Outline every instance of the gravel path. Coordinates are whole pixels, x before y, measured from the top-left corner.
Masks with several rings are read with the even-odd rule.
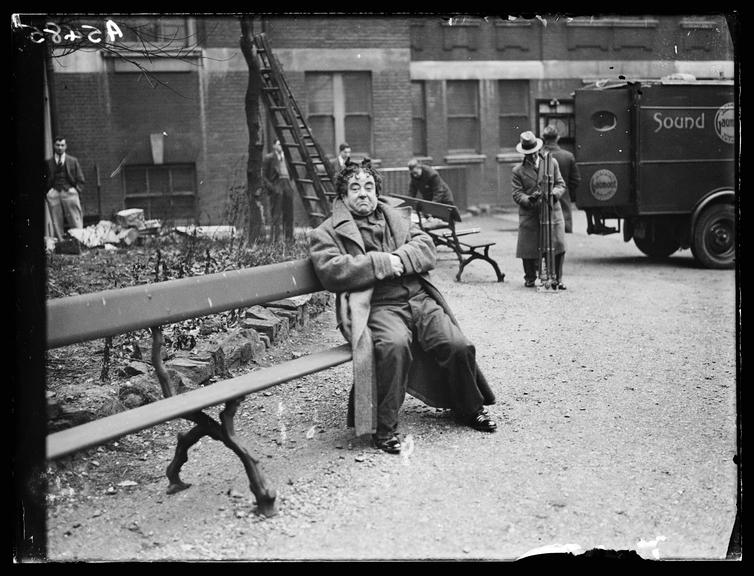
[[[736,503],[735,430],[736,404],[735,273],[698,269],[687,250],[664,262],[651,262],[619,237],[586,237],[583,213],[578,212],[566,262],[566,292],[548,295],[524,288],[520,261],[515,259],[516,215],[472,217],[468,225],[482,227],[482,236],[498,243],[491,249],[507,279],[498,284],[489,265],[477,261],[467,268],[462,283],[453,282],[457,262],[450,252],[442,251],[435,278],[478,351],[478,359],[499,399],[489,410],[499,419],[499,432],[488,435],[457,426],[449,416],[408,397],[400,418],[407,447],[399,457],[375,450],[345,427],[345,405],[350,382],[350,364],[291,382],[245,400],[236,419],[236,429],[278,491],[280,515],[268,520],[257,515],[241,464],[226,448],[206,438],[192,450],[182,478],[194,486],[174,496],[165,495],[164,469],[172,456],[175,432],[189,427],[183,422],[168,423],[51,465],[48,504],[48,544],[50,560],[514,559],[537,547],[570,543],[577,552],[598,547],[637,551],[646,558],[724,558],[734,520]],[[270,363],[341,342],[331,310],[270,355]]]

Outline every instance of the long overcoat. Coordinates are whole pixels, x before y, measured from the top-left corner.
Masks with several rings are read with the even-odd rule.
[[[376,385],[373,347],[370,332],[367,325],[371,308],[371,298],[375,283],[393,275],[388,252],[366,252],[361,234],[350,212],[341,199],[335,199],[331,216],[312,232],[310,238],[310,254],[315,272],[324,288],[336,294],[336,311],[338,327],[353,349],[354,388],[358,406],[360,391],[372,397],[371,421],[360,420],[360,410],[356,409],[356,435],[374,432],[376,428]],[[416,274],[425,290],[444,310],[454,323],[458,323],[446,301],[427,274],[436,264],[436,251],[431,238],[411,221],[411,208],[394,208],[381,200],[382,210],[398,247],[393,253],[399,255],[406,269],[404,275]],[[445,408],[453,408],[452,386],[456,384],[448,381],[447,375],[433,359],[418,346],[414,346],[414,359],[409,374],[408,393],[431,406]],[[481,370],[476,367],[476,382],[485,404],[494,404],[495,398]]]
[[[540,208],[539,203],[533,203],[529,200],[531,195],[538,190],[544,191],[545,179],[545,158],[541,156],[538,169],[528,163],[520,163],[512,169],[512,195],[513,199],[519,207],[519,225],[516,252],[516,258],[535,259],[539,257],[538,251],[540,228]],[[555,255],[566,251],[565,236],[565,222],[559,200],[566,190],[565,183],[562,177],[556,160],[551,157],[550,168],[550,180],[552,184],[552,194],[557,200],[554,204],[551,214],[553,226],[553,246]]]

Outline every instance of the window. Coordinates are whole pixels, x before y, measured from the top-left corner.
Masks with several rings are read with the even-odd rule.
[[[195,166],[191,164],[169,165],[127,166],[124,171],[125,208],[144,208],[145,219],[158,219],[175,222],[180,221],[193,222],[195,218],[195,203],[196,189]]]
[[[427,151],[426,144],[426,110],[425,87],[424,82],[417,82],[411,82],[412,100],[412,150],[414,156],[426,156]]]
[[[337,154],[338,146],[341,142],[348,142],[355,156],[371,156],[372,144],[372,97],[371,76],[369,72],[356,72],[324,73],[312,72],[305,75],[308,109],[307,120],[315,137],[324,150]]]
[[[448,124],[448,152],[453,153],[478,153],[480,139],[479,118],[478,81],[454,80],[446,82],[446,104]]]
[[[122,43],[135,43],[148,49],[153,48],[180,48],[188,46],[190,34],[187,19],[180,17],[166,17],[155,16],[151,17],[132,17],[124,18],[119,24],[123,34]]]
[[[551,125],[555,127],[558,131],[560,145],[570,150],[573,144],[575,136],[575,123],[574,106],[573,101],[567,101],[554,98],[548,101],[542,100],[537,100],[537,112],[540,135],[546,126]],[[610,118],[597,115],[593,115],[592,120],[602,127],[604,131],[611,129],[610,124]]]
[[[498,85],[499,115],[499,144],[501,148],[513,148],[519,141],[520,133],[530,129],[529,110],[529,83],[525,80],[499,80]]]

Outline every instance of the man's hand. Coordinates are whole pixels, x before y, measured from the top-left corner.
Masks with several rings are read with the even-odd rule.
[[[404,266],[400,257],[394,254],[389,254],[391,264],[393,272],[395,276],[400,276],[405,272]]]

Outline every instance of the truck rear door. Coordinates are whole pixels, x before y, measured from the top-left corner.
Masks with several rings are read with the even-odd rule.
[[[632,210],[632,195],[634,175],[632,149],[632,95],[628,86],[607,89],[584,89],[575,91],[576,158],[582,180],[576,195],[576,203],[580,209],[597,208],[622,208],[621,213]]]

